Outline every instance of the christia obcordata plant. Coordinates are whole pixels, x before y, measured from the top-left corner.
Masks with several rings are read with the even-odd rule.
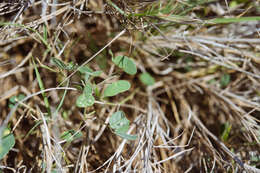
[[[54,72],[61,73],[68,71],[73,71],[77,70],[81,78],[81,82],[82,84],[80,88],[81,94],[77,98],[75,103],[77,107],[85,110],[89,107],[94,105],[96,101],[107,101],[109,97],[115,96],[127,91],[131,88],[131,84],[126,80],[118,80],[110,83],[104,88],[102,94],[101,92],[93,81],[94,78],[99,76],[104,72],[100,70],[96,72],[87,65],[83,66],[80,66],[73,62],[65,63],[60,59],[53,57],[50,62],[59,69],[57,70],[53,69],[50,67],[42,64],[38,61],[40,67],[45,68]],[[126,140],[136,140],[138,135],[129,134],[130,121],[127,118],[125,114],[122,110],[119,110],[113,113],[109,119],[109,127],[113,133],[122,138]],[[109,52],[112,57],[112,62],[121,70],[128,75],[136,75],[137,69],[134,59],[124,55],[120,56],[114,56],[112,52]],[[10,128],[5,128],[2,133],[0,137],[0,160],[14,147],[15,143],[15,136],[11,133]],[[60,137],[63,140],[68,143],[82,136],[82,132],[71,129],[62,133]],[[140,81],[146,86],[153,85],[155,82],[154,78],[147,72],[142,72],[139,76]],[[25,98],[26,95],[20,94],[9,99],[9,108],[12,109],[17,103]],[[33,64],[35,71],[36,76],[40,89],[45,90],[44,85],[39,72],[38,67],[35,63],[33,58]],[[47,109],[50,110],[50,108],[47,97],[44,92],[42,95]],[[43,122],[38,121],[34,128]],[[61,102],[57,109],[58,112],[62,104]],[[27,135],[31,135],[31,131],[27,134]],[[50,113],[48,110],[48,114]]]

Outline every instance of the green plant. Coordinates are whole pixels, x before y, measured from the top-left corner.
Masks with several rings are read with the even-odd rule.
[[[13,108],[15,104],[19,101],[23,100],[25,97],[25,95],[24,94],[20,94],[17,96],[12,96],[9,100],[8,108],[9,106],[9,108]]]
[[[94,105],[96,99],[95,98],[106,99],[109,97],[115,96],[119,94],[129,90],[131,88],[131,84],[125,80],[119,80],[109,84],[105,88],[103,94],[101,94],[98,88],[94,85],[92,80],[96,77],[101,75],[102,71],[96,71],[92,70],[89,66],[85,65],[86,66],[79,67],[78,70],[80,73],[82,79],[83,89],[82,94],[77,98],[76,102],[76,106],[81,108],[85,108]],[[120,111],[113,114],[110,119],[109,124],[114,133],[123,138],[129,140],[135,140],[137,136],[125,134],[129,128],[129,122],[124,115],[124,112]],[[112,62],[121,69],[125,72],[130,75],[134,75],[137,73],[137,69],[135,63],[133,59],[126,56],[119,56],[113,57],[113,54],[110,50],[110,54],[112,55]],[[67,67],[69,65],[56,58],[53,58],[53,63],[58,67],[63,70],[70,70],[72,69]],[[76,69],[75,67],[74,65],[74,69]]]

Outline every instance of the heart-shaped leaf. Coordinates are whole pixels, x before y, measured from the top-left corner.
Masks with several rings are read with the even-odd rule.
[[[104,92],[104,97],[109,97],[114,96],[118,94],[126,91],[130,89],[131,85],[128,81],[122,80],[118,80],[120,81],[117,81],[107,86]]]

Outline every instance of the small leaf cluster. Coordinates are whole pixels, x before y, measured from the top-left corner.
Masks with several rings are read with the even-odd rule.
[[[9,106],[9,108],[13,108],[15,104],[19,101],[23,100],[25,97],[25,95],[24,94],[20,94],[17,96],[12,96],[9,100],[8,108]]]
[[[95,97],[93,96],[94,90],[101,95],[98,89],[94,87],[90,80],[100,75],[103,71],[95,71],[86,65],[78,68],[78,69],[84,80],[84,86],[83,93],[77,98],[76,102],[76,106],[81,108],[85,108],[91,106],[95,103]],[[118,111],[111,116],[109,122],[110,127],[116,135],[128,140],[134,140],[138,137],[135,135],[131,135],[127,134],[129,127],[129,120],[125,116],[124,111]],[[131,84],[125,80],[119,80],[114,82],[107,85],[102,93],[100,99],[104,99],[108,97],[112,97],[127,91],[131,88]],[[112,61],[117,67],[121,69],[126,73],[130,75],[135,75],[137,72],[137,68],[135,63],[133,59],[126,56],[118,56],[114,57],[112,52],[110,51],[111,56],[112,54]],[[149,73],[145,72],[139,76],[139,78],[143,84],[149,86],[155,83],[154,79]],[[57,62],[63,69],[67,68],[64,63]]]

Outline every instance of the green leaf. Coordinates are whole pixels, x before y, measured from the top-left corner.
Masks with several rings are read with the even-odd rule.
[[[72,61],[67,64],[65,69],[71,71],[75,69],[76,69],[77,65],[73,62]]]
[[[65,70],[67,66],[64,62],[57,58],[53,57],[52,56],[51,61],[52,63],[59,68]]]
[[[26,96],[23,94],[19,94],[17,98],[19,101],[23,100]]]
[[[94,71],[86,65],[79,68],[80,73],[85,74],[85,81],[87,81],[90,75],[91,76],[95,76],[93,77],[101,76],[99,75],[103,72],[101,71]]]
[[[127,61],[125,66],[124,69],[125,72],[131,75],[135,75],[137,73],[137,69],[134,61],[132,60],[134,59],[129,58],[128,61]]]
[[[117,131],[114,133],[122,138],[129,140],[136,140],[137,139],[137,135],[131,135],[124,133],[122,133]]]
[[[135,75],[137,72],[137,70],[134,60],[126,56],[118,56],[114,58],[112,58],[112,62],[116,64],[119,68],[121,68],[127,73],[131,75]]]
[[[77,66],[78,65],[74,64],[74,62],[70,62],[67,64],[64,63],[64,62],[57,58],[53,57],[52,56],[51,61],[52,63],[59,68],[63,70],[67,70],[71,71],[75,69]]]
[[[13,134],[9,134],[3,137],[2,137],[1,141],[3,142],[0,144],[0,160],[12,149],[15,144],[15,139]],[[1,133],[0,135],[1,137]]]
[[[93,92],[92,85],[89,83],[87,83],[84,88],[83,94],[84,93],[86,95],[92,95],[92,90]]]
[[[99,98],[101,95],[101,93],[98,87],[96,86],[94,89],[95,96]]]
[[[87,95],[83,94],[79,96],[76,101],[76,106],[84,108],[83,107],[93,106],[92,105],[94,104],[95,100],[95,98],[91,95]]]
[[[66,142],[70,142],[83,136],[82,132],[78,131],[80,132],[76,132],[76,131],[72,129],[73,130],[69,130],[62,133],[61,138],[62,139],[68,141]]]
[[[105,55],[100,55],[96,57],[95,60],[101,70],[105,70],[107,68],[108,62],[107,64],[107,59]]]
[[[112,62],[120,68],[123,68],[124,67],[123,63],[124,65],[124,59],[126,59],[125,56],[118,56],[114,58],[112,58]]]
[[[230,82],[230,75],[229,74],[225,74],[221,77],[220,82],[221,87],[226,87]]]
[[[109,120],[109,124],[112,129],[115,130],[120,130],[120,129],[124,132],[125,132],[128,130],[129,126],[129,120],[125,117],[124,112],[120,111],[116,111],[118,112],[113,113]],[[126,126],[127,127],[126,131],[125,130]],[[123,126],[123,129],[120,128],[122,128]]]
[[[221,136],[221,139],[225,142],[228,140],[229,136],[232,126],[229,122],[228,122],[224,124],[223,127],[224,128]]]
[[[10,103],[8,104],[9,108],[13,108],[15,104],[19,101],[23,100],[26,96],[24,94],[20,94],[17,96],[12,96],[9,100]]]
[[[155,80],[149,73],[145,72],[143,73],[139,76],[139,78],[143,84],[148,85],[146,86],[150,86],[153,85],[155,82]]]
[[[79,72],[83,74],[86,73],[90,74],[91,73],[94,71],[89,67],[86,65],[85,66],[79,67]]]
[[[108,85],[105,90],[104,93],[104,97],[109,97],[114,96],[118,94],[126,91],[130,89],[131,85],[128,81],[122,80],[118,80],[120,81],[117,81],[113,83]]]

